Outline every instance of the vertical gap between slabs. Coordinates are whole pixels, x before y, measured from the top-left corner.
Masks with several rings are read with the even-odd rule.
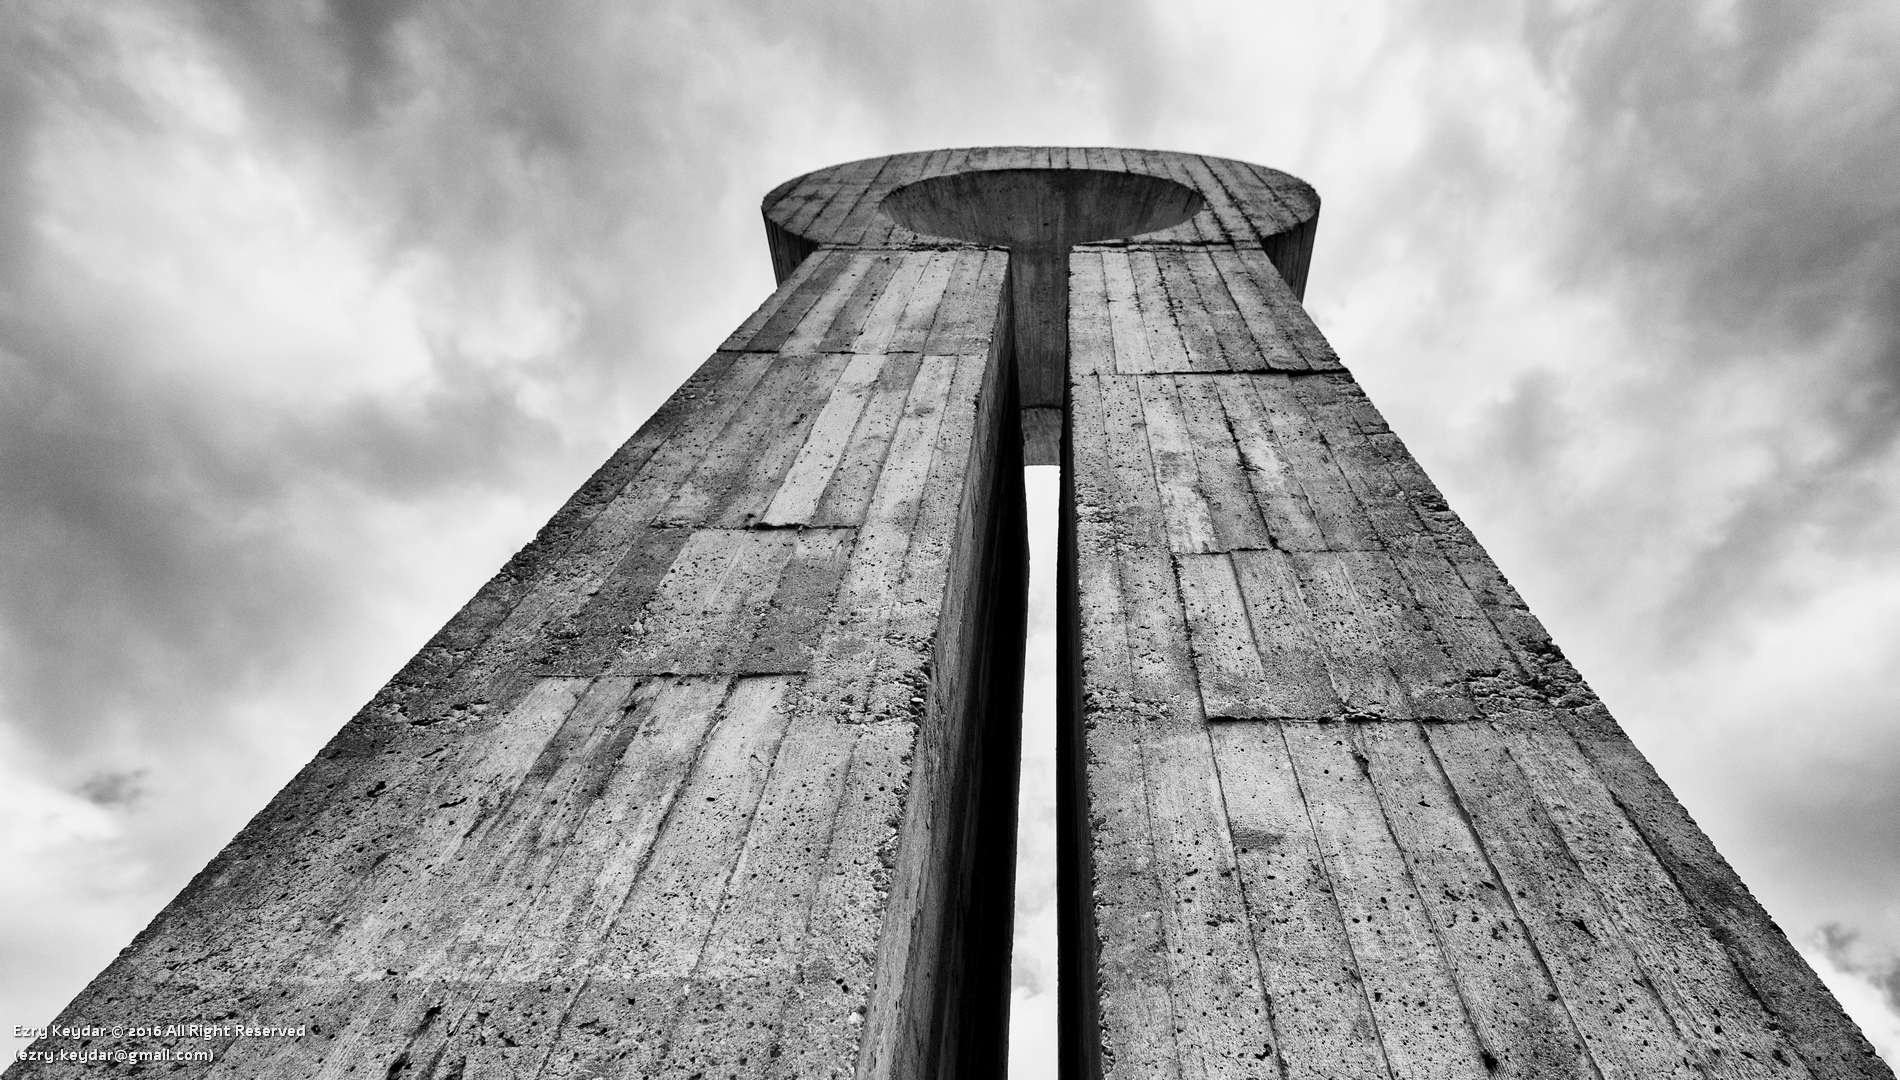
[[[1057,529],[1061,469],[1052,465],[1025,466],[1024,480],[1030,562],[1027,628],[1024,648],[1020,779],[1018,795],[1014,917],[1010,987],[1009,1077],[1013,1080],[1053,1077],[1057,1071],[1057,866],[1058,862],[1056,790],[1057,644]]]

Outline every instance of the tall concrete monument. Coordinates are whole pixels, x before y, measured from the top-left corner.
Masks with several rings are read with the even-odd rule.
[[[1066,1078],[1892,1078],[1867,1043],[1588,689],[1362,393],[1300,306],[1319,202],[1309,185],[1271,169],[1195,155],[1100,149],[979,149],[907,154],[826,168],[773,190],[763,205],[779,289],[69,1007],[36,1053],[151,1053],[147,1071],[233,1078],[1000,1077],[1004,1066],[1025,561],[1022,464],[1061,464],[1061,1067]],[[71,1059],[17,1063],[8,1077],[101,1075]],[[118,1026],[200,1025],[132,1035]]]

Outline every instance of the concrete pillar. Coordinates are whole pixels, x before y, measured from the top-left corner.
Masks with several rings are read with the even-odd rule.
[[[764,201],[779,289],[544,528],[65,1011],[61,1023],[199,1022],[303,1027],[301,1037],[49,1038],[35,1049],[214,1049],[192,1074],[237,1077],[988,1077],[1003,1064],[1024,579],[1021,463],[1062,463],[1063,1068],[1065,1076],[1892,1077],[1603,709],[1359,390],[1300,306],[1319,200],[1306,184],[1276,171],[1210,157],[1101,149],[943,150],[850,163],[791,180]],[[7,1076],[93,1076],[91,1063],[19,1063]]]

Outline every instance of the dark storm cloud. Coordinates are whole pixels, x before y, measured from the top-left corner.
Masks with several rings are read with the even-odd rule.
[[[133,729],[146,738],[217,727],[222,711],[337,628],[339,557],[305,534],[308,499],[326,492],[335,504],[411,501],[518,482],[522,462],[559,443],[559,432],[523,408],[521,370],[472,360],[453,333],[427,335],[428,372],[402,395],[341,391],[321,401],[257,395],[219,381],[224,370],[316,372],[340,360],[312,346],[298,356],[277,342],[253,354],[195,340],[182,323],[191,316],[77,256],[58,256],[34,240],[48,226],[31,184],[47,139],[121,136],[214,146],[217,137],[176,118],[134,75],[135,53],[164,45],[177,26],[117,26],[107,8],[96,22],[43,5],[12,24],[0,69],[0,237],[8,256],[0,268],[0,547],[0,645],[9,717],[50,750],[66,750]],[[375,153],[351,154],[352,137],[400,137],[378,121],[407,74],[392,43],[397,5],[352,5],[313,25],[252,26],[266,7],[211,5],[219,25],[242,22],[258,86],[271,85],[274,135],[342,171],[376,161]],[[453,222],[414,212],[387,254],[469,258],[485,271],[474,241],[481,220],[518,216],[521,193],[464,180]],[[390,218],[409,208],[441,206],[417,192],[458,169],[452,158],[404,191],[399,159],[363,174],[398,196],[395,213],[371,196],[364,216]],[[193,251],[160,254],[169,273],[191,273]],[[328,537],[339,548],[360,541],[344,528]],[[202,371],[176,360],[210,361]]]
[[[124,771],[101,771],[88,777],[77,787],[77,793],[90,802],[103,808],[129,808],[144,798],[147,770],[136,769]]]
[[[1750,683],[1749,696],[1767,700],[1722,706],[1695,729],[1691,771],[1670,777],[1716,838],[1719,849],[1748,870],[1750,884],[1770,905],[1781,925],[1798,939],[1829,920],[1859,927],[1868,951],[1900,958],[1900,928],[1894,925],[1893,899],[1900,894],[1900,858],[1896,858],[1894,823],[1900,820],[1900,731],[1895,730],[1890,672],[1900,660],[1900,646],[1891,633],[1854,627],[1838,642],[1823,638],[1793,660],[1769,651],[1760,666],[1784,665],[1781,676]],[[1871,660],[1836,672],[1812,656],[1857,649],[1862,637],[1879,642]],[[1667,731],[1651,730],[1651,743],[1669,739]]]
[[[590,272],[626,260],[626,229],[637,222],[659,233],[642,239],[688,246],[703,206],[679,205],[682,190],[700,199],[724,194],[723,175],[701,169],[707,143],[744,143],[758,126],[723,93],[728,76],[692,13],[585,4],[416,6],[364,2],[308,9],[210,3],[198,6],[200,28],[251,106],[271,118],[275,150],[304,158],[328,175],[334,189],[379,219],[391,259],[415,247],[449,253],[476,275],[495,266],[531,266],[549,290],[573,299],[575,317],[586,320],[609,300]]]
[[[414,0],[333,0],[313,5],[260,5],[211,2],[192,5],[205,36],[226,46],[229,56],[243,63],[253,79],[251,96],[270,101],[282,115],[295,117],[299,126],[319,125],[326,130],[346,129],[373,122],[379,109],[399,91],[409,72],[394,36],[416,7]]]
[[[11,278],[26,255],[31,235],[28,207],[31,199],[28,170],[31,159],[28,143],[35,119],[34,97],[25,72],[16,63],[0,63],[0,279]],[[0,45],[0,58],[5,58],[15,50]]]
[[[1900,425],[1900,189],[1892,183],[1892,162],[1900,159],[1900,86],[1885,74],[1900,53],[1900,21],[1882,4],[1798,5],[1748,0],[1730,5],[1528,5],[1525,40],[1542,71],[1576,108],[1567,144],[1576,237],[1562,271],[1575,288],[1617,288],[1640,328],[1660,331],[1641,361],[1685,404],[1741,386],[1768,388],[1786,404],[1759,447],[1769,462],[1748,482],[1672,597],[1670,636],[1690,641],[1693,629],[1778,597],[1786,569],[1813,548],[1855,560],[1894,550],[1895,492],[1890,478]]]
[[[331,0],[325,7],[330,33],[347,62],[349,99],[359,108],[372,104],[379,88],[399,68],[396,50],[391,40],[394,28],[417,6],[417,0]]]
[[[6,704],[17,723],[57,747],[82,746],[128,725],[175,733],[214,721],[218,701],[288,661],[338,616],[327,580],[337,568],[296,534],[301,521],[291,506],[299,490],[336,482],[381,500],[510,480],[519,445],[538,429],[492,388],[473,382],[433,389],[413,415],[393,416],[387,403],[367,401],[308,415],[282,415],[259,432],[234,428],[232,411],[202,400],[199,389],[137,376],[136,341],[88,336],[86,312],[43,298],[41,325],[23,317],[0,320],[0,498],[9,511],[0,521],[0,625],[9,663]]]
[[[1554,468],[1553,455],[1561,445],[1581,437],[1573,418],[1558,399],[1561,392],[1559,380],[1548,372],[1534,372],[1517,381],[1499,407],[1497,423],[1499,444],[1513,467],[1532,472],[1542,472]]]
[[[600,240],[601,228],[637,209],[642,188],[662,184],[678,156],[666,154],[671,125],[650,89],[687,72],[663,70],[664,33],[610,62],[588,47],[616,44],[614,19],[596,28],[577,18],[574,5],[430,7],[407,17],[408,5],[334,4],[311,14],[281,5],[200,5],[203,28],[250,104],[275,120],[271,133],[282,152],[309,155],[341,191],[386,216],[392,257],[408,246],[428,246],[478,258],[494,256],[496,243],[528,244],[530,256],[578,242],[582,266]],[[551,260],[536,267],[568,285],[579,267]],[[688,114],[678,122],[695,125],[710,118]]]

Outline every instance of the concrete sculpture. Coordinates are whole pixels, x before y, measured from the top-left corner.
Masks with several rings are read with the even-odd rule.
[[[1062,464],[1062,1074],[1072,1077],[1892,1077],[1848,1019],[1590,692],[1356,385],[1300,306],[1319,202],[1309,186],[1275,170],[1195,155],[1101,149],[983,149],[897,155],[826,168],[775,189],[763,207],[780,289],[64,1013],[82,1033],[36,1049],[213,1048],[192,1075],[243,1077],[993,1077],[1003,1072],[1025,562],[1021,464]],[[109,1026],[165,1018],[214,1032],[133,1040]],[[19,1063],[8,1076],[92,1076],[89,1064]],[[258,1038],[232,1024],[302,1033]]]

